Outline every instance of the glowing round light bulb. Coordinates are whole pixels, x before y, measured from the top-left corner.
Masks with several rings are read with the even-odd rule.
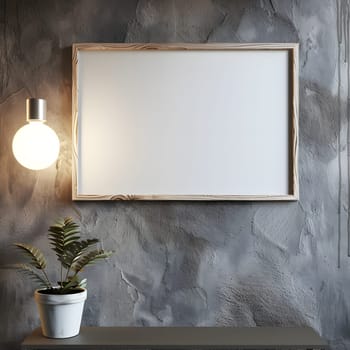
[[[55,162],[59,155],[60,145],[58,137],[55,132],[55,131],[40,121],[32,121],[18,130],[14,137],[12,145],[13,152],[16,159],[22,166],[34,170],[39,170],[47,168]]]

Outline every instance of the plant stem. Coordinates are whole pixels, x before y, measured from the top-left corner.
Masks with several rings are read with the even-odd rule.
[[[61,274],[60,281],[60,286],[62,289],[63,285],[63,265],[61,261],[61,271],[60,276]]]
[[[70,268],[70,265],[67,269],[65,280],[66,282],[69,276]]]
[[[44,269],[40,270],[42,271],[47,282],[47,284],[51,290],[53,287],[50,281],[49,280],[47,275]]]

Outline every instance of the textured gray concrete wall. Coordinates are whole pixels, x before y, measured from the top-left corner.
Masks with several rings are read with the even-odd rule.
[[[5,266],[16,261],[18,257],[10,246],[13,241],[25,241],[37,245],[54,258],[46,247],[46,228],[59,216],[72,215],[81,222],[84,234],[100,236],[106,246],[115,248],[117,254],[104,266],[97,266],[86,272],[89,282],[89,293],[83,321],[85,325],[157,325],[216,326],[310,325],[331,342],[333,350],[350,348],[350,261],[347,255],[348,161],[348,126],[346,101],[348,96],[348,18],[349,6],[346,1],[308,0],[235,1],[183,0],[168,1],[46,0],[30,1],[0,0],[0,341],[4,349],[17,348],[22,337],[39,325],[32,294],[32,285]],[[300,201],[291,203],[184,203],[178,202],[72,203],[71,199],[71,43],[76,42],[124,42],[300,42]],[[24,100],[30,96],[39,96],[48,99],[48,120],[61,139],[61,155],[56,165],[45,171],[35,172],[24,169],[15,161],[11,151],[11,143],[15,132],[24,122]]]

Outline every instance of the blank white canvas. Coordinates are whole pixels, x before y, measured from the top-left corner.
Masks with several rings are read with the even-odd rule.
[[[185,50],[181,51],[143,50],[119,51],[79,51],[78,73],[78,194],[87,195],[258,195],[289,195],[289,99],[288,50]]]

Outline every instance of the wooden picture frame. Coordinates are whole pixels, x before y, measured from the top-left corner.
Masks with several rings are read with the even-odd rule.
[[[298,43],[268,44],[121,44],[79,43],[73,44],[72,119],[72,200],[149,200],[284,201],[297,200],[299,195],[298,176]],[[188,156],[185,146],[182,153],[173,145],[177,142],[180,146],[184,141],[192,153],[190,142],[193,135],[197,147],[204,149],[205,155],[197,150]],[[194,84],[193,90],[181,96],[173,87],[183,83],[185,87]],[[157,153],[157,161],[164,159],[164,169],[150,157]],[[147,153],[148,139],[153,143],[152,153]],[[242,128],[249,132],[245,135],[235,130],[245,123]],[[172,160],[157,151],[165,148]],[[201,118],[205,115],[196,125],[190,118]],[[118,154],[125,150],[130,153],[129,157]],[[228,107],[226,116],[226,101],[234,99]],[[213,104],[205,104],[213,94]],[[184,131],[184,121],[192,125]],[[136,143],[139,151],[129,151]],[[208,135],[214,129],[210,137],[210,148],[207,144]],[[245,110],[249,107],[257,109],[250,113]],[[231,164],[229,157],[233,151],[232,160],[237,163]],[[135,188],[146,190],[132,191],[132,182]],[[142,133],[138,129],[140,122],[143,126]],[[146,120],[151,120],[148,132]],[[167,105],[167,110],[162,107],[163,100]],[[248,134],[253,127],[255,135]],[[239,87],[247,84],[245,91]],[[185,108],[176,104],[184,102]],[[241,147],[249,150],[238,152]],[[255,120],[247,121],[247,115]],[[229,95],[231,87],[235,94]],[[224,83],[219,79],[227,77]],[[117,109],[123,105],[123,112]],[[137,113],[138,120],[132,120]],[[227,155],[221,155],[224,148]],[[244,118],[239,120],[241,111]],[[164,133],[166,140],[160,139]],[[206,114],[211,107],[213,112]],[[163,188],[171,190],[164,193]],[[197,155],[201,160],[196,163]],[[239,101],[251,101],[244,104]],[[185,178],[182,172],[188,172]],[[133,111],[127,109],[132,105]],[[169,146],[167,140],[173,141]],[[144,136],[147,131],[150,137]]]

